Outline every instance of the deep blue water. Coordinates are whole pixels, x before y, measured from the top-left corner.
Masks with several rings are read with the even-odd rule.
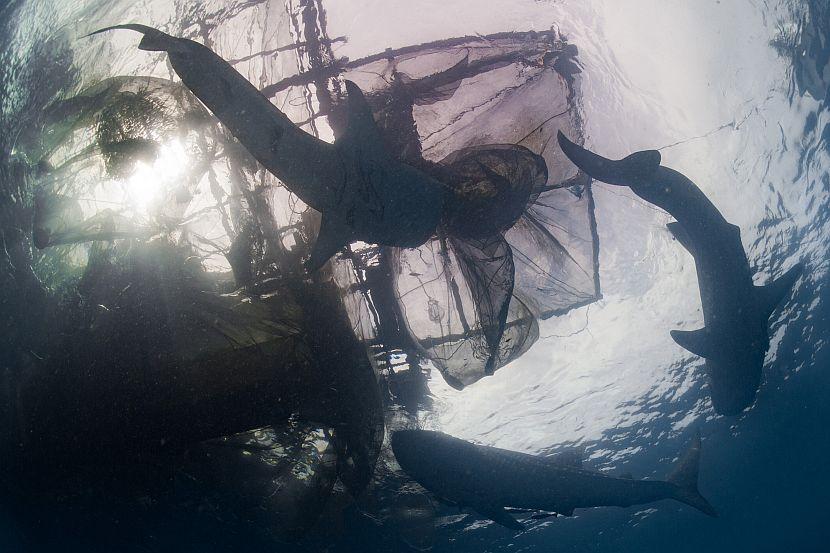
[[[415,415],[420,425],[486,444],[538,454],[560,444],[585,446],[588,468],[662,479],[697,428],[704,437],[699,489],[720,512],[716,520],[669,501],[641,507],[578,510],[574,517],[533,522],[528,531],[515,536],[495,524],[480,524],[475,514],[456,521],[453,510],[441,510],[432,551],[717,552],[827,551],[830,534],[826,523],[830,479],[825,468],[830,450],[830,410],[827,406],[830,322],[830,105],[830,8],[820,0],[648,1],[624,3],[605,1],[460,0],[416,3],[362,0],[325,4],[329,37],[349,36],[336,53],[354,59],[392,48],[464,35],[557,28],[578,48],[582,69],[580,88],[587,146],[614,158],[645,148],[661,148],[663,163],[690,176],[742,233],[743,243],[760,284],[801,260],[807,268],[794,293],[770,318],[772,341],[756,403],[739,417],[716,416],[709,401],[701,361],[675,346],[667,332],[673,328],[696,329],[702,319],[692,258],[674,244],[664,225],[671,218],[622,190],[594,184],[602,300],[540,323],[540,340],[520,359],[462,391],[452,390],[434,370],[429,381],[432,404]],[[163,22],[187,15],[186,1],[173,10],[156,1],[132,8],[118,3],[66,2],[57,7],[36,1],[19,3],[5,28],[1,143],[8,149],[31,111],[71,86],[59,66],[75,64],[86,80],[140,70],[167,77],[167,68],[139,56],[90,61],[90,45],[59,57],[51,47],[100,25],[124,21]],[[330,544],[333,550],[409,550],[373,525],[348,524],[340,542]],[[175,551],[246,550],[244,535],[224,536],[222,546],[206,528],[204,535],[191,531]],[[23,550],[18,524],[8,522],[0,545],[8,551]],[[114,50],[135,46],[121,37]],[[56,65],[37,67],[44,58]]]

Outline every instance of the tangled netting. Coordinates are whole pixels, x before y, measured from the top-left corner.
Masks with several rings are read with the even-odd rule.
[[[83,435],[94,435],[99,446],[139,456],[166,444],[202,443],[175,465],[206,489],[222,489],[237,465],[295,496],[274,496],[267,486],[238,500],[253,512],[301,508],[280,535],[308,527],[334,487],[335,475],[356,493],[369,481],[384,436],[381,402],[363,346],[389,375],[394,399],[407,403],[393,378],[399,365],[418,372],[435,366],[452,386],[465,387],[522,355],[538,338],[538,321],[598,299],[597,243],[590,182],[565,161],[553,138],[560,129],[570,136],[581,136],[576,50],[555,31],[455,38],[383,52],[356,61],[336,57],[320,1],[154,4],[142,20],[206,44],[227,60],[305,131],[329,141],[343,133],[346,100],[343,79],[354,81],[365,92],[386,145],[394,156],[434,176],[452,191],[446,215],[427,243],[411,250],[352,243],[309,281],[301,265],[315,243],[321,219],[248,154],[174,75],[162,54],[139,53],[132,38],[67,43],[57,39],[29,52],[29,67],[67,67],[52,88],[36,89],[37,75],[21,69],[4,76],[2,149],[14,154],[3,161],[2,194],[14,200],[2,206],[4,335],[3,363],[17,367],[18,422],[3,433],[12,434],[28,424],[30,458],[49,458],[54,449],[91,461]],[[95,20],[98,27],[130,18],[117,3],[90,3],[71,20]],[[306,472],[274,460],[292,447],[309,458]]]
[[[526,351],[538,336],[537,321],[595,300],[600,292],[596,267],[597,243],[588,181],[568,168],[551,139],[560,128],[573,135],[579,133],[571,49],[553,32],[452,40],[392,52],[340,66],[337,74],[354,81],[367,91],[385,141],[396,156],[431,173],[453,189],[454,206],[432,240],[417,249],[385,248],[372,263],[386,264],[385,283],[366,283],[366,288],[392,286],[395,305],[380,306],[380,316],[399,320],[406,336],[385,336],[387,343],[403,342],[409,352],[434,362],[450,384],[461,388],[498,369]],[[54,141],[91,124],[88,140],[64,153],[60,164],[47,172],[51,187],[43,185],[36,204],[35,244],[41,246],[105,239],[150,236],[160,229],[180,231],[205,262],[228,263],[239,287],[284,270],[292,270],[314,241],[317,219],[272,176],[262,171],[217,125],[182,85],[151,77],[118,77],[102,82],[51,108],[48,115],[55,123],[46,134]],[[191,166],[179,168],[178,182],[165,186],[152,222],[124,216],[126,210],[98,209],[89,217],[80,216],[84,192],[98,205],[118,202],[117,193],[103,188],[125,188],[123,173],[138,163],[150,164],[185,151]],[[343,93],[338,80],[326,76],[326,102],[317,102],[337,136],[341,129]],[[266,87],[269,94],[287,94],[301,82],[303,73]],[[322,115],[311,110],[305,124],[313,131]],[[59,194],[73,183],[74,197]],[[307,87],[318,74],[306,72]],[[361,335],[374,334],[369,322]],[[372,310],[353,305],[353,312]],[[368,293],[358,303],[372,301]]]
[[[386,141],[400,158],[425,169],[453,187],[456,207],[432,239],[417,249],[385,248],[376,262],[385,265],[381,278],[391,278],[391,292],[377,297],[394,299],[384,307],[408,334],[410,349],[434,363],[451,385],[463,388],[523,354],[538,337],[537,321],[596,300],[599,295],[596,234],[589,181],[567,164],[553,139],[558,129],[578,136],[581,132],[574,76],[578,72],[573,47],[565,44],[555,32],[498,35],[450,40],[390,52],[346,65],[343,75],[368,92]],[[384,336],[390,344],[397,338]]]

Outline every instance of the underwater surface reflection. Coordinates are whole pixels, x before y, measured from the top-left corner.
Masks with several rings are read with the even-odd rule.
[[[25,527],[49,528],[45,551],[67,551],[61,532],[81,534],[79,550],[180,551],[274,550],[387,551],[822,551],[826,540],[828,386],[830,158],[830,7],[818,0],[599,1],[463,0],[424,2],[357,0],[350,2],[47,2],[21,0],[0,9],[0,143],[2,150],[3,311],[4,435],[13,425],[8,406],[19,400],[9,379],[45,365],[60,377],[26,408],[55,412],[32,431],[30,469],[43,477],[42,495],[4,505],[1,546],[23,552]],[[424,245],[377,248],[367,238],[334,257],[313,285],[299,277],[324,222],[231,136],[180,81],[165,54],[137,51],[139,35],[123,31],[81,38],[106,25],[139,22],[205,43],[228,60],[305,131],[329,143],[343,132],[349,95],[332,83],[349,78],[363,90],[388,148],[429,175],[458,175],[456,198],[476,198],[472,183],[507,182],[534,164],[479,148],[502,143],[524,146],[544,163],[548,175],[527,192],[522,213],[508,229],[495,224],[506,209],[486,212],[494,231],[470,239],[463,210]],[[668,330],[703,326],[694,261],[665,227],[673,217],[622,187],[587,182],[554,144],[558,129],[615,160],[639,150],[659,149],[664,164],[688,175],[735,226],[759,285],[804,262],[800,285],[770,318],[770,343],[755,404],[734,418],[714,412],[702,360],[674,344]],[[616,475],[663,479],[698,429],[703,437],[699,490],[719,512],[714,520],[668,500],[643,507],[576,510],[574,517],[522,518],[528,530],[516,535],[474,513],[439,504],[407,481],[384,437],[392,431],[415,426],[518,452],[553,455],[584,448],[584,467]],[[101,443],[140,459],[161,442],[220,436],[148,465],[74,477],[53,496],[54,458],[87,455],[78,422]],[[291,381],[292,364],[271,388],[269,368],[287,358],[314,371],[317,385]],[[148,412],[123,410],[138,380],[146,384]],[[109,371],[116,363],[130,376],[127,386]],[[140,445],[120,430],[140,426]],[[82,366],[91,379],[76,378],[69,366]],[[146,297],[165,297],[148,309]]]

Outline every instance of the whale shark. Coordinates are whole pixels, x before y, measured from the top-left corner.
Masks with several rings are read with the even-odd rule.
[[[572,516],[574,509],[604,506],[629,506],[649,503],[664,499],[673,499],[687,504],[710,516],[717,516],[714,509],[697,489],[698,468],[700,453],[700,436],[696,435],[691,446],[667,480],[637,480],[626,477],[619,478],[583,469],[580,461],[569,455],[562,457],[543,457],[471,443],[440,432],[421,430],[403,430],[392,433],[391,442],[396,459],[405,472],[425,488],[446,502],[473,509],[480,514],[514,531],[524,531],[524,525],[513,517],[508,507],[514,512],[543,511]]]
[[[108,27],[91,33],[93,35],[116,29],[132,30],[144,35],[138,47],[142,50],[166,52],[173,68],[186,86],[192,91],[259,163],[276,176],[305,203],[322,214],[320,232],[307,264],[308,270],[316,270],[339,250],[355,240],[388,246],[417,247],[426,242],[434,233],[443,213],[447,186],[420,170],[396,159],[390,154],[374,121],[371,110],[360,88],[351,81],[344,82],[348,97],[346,130],[332,144],[322,141],[299,128],[255,87],[221,57],[205,46],[189,39],[174,37],[145,25],[127,24]]]
[[[558,138],[562,150],[570,160],[592,178],[609,184],[627,186],[640,198],[665,210],[677,220],[667,225],[670,232],[693,257],[695,262],[705,327],[693,331],[671,330],[671,336],[678,345],[704,359],[714,409],[720,414],[737,415],[753,402],[760,383],[765,354],[770,344],[768,320],[772,312],[788,293],[803,271],[803,264],[799,262],[778,278],[763,286],[753,285],[753,274],[741,241],[739,227],[728,222],[714,205],[690,179],[675,170],[662,166],[660,152],[653,150],[636,152],[620,160],[611,160],[593,153],[573,143],[560,132]]]

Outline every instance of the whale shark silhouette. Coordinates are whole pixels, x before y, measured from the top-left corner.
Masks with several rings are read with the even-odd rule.
[[[670,335],[681,347],[704,358],[714,407],[719,414],[737,415],[752,403],[759,386],[764,358],[770,343],[767,319],[787,294],[803,271],[803,263],[798,263],[780,277],[763,286],[754,286],[752,280],[753,274],[741,241],[739,227],[729,223],[696,185],[683,174],[661,165],[661,154],[655,150],[636,152],[621,160],[611,160],[593,153],[571,142],[560,132],[557,138],[562,150],[572,162],[594,179],[611,184],[630,187],[634,193],[643,199],[666,210],[677,220],[667,225],[671,233],[695,259],[705,327],[694,331],[673,330]]]
[[[387,150],[362,91],[351,81],[345,81],[348,98],[347,130],[332,144],[317,139],[299,128],[226,61],[205,46],[189,39],[177,38],[145,25],[128,24],[109,27],[90,33],[94,35],[116,29],[132,30],[144,34],[138,49],[166,52],[175,71],[186,85],[264,167],[276,176],[305,203],[323,214],[320,232],[307,264],[308,270],[316,270],[341,248],[357,240],[389,246],[410,247],[421,246],[434,233],[444,210],[446,186],[419,169],[395,159]]]
[[[710,516],[717,516],[714,509],[697,489],[700,442],[699,434],[666,481],[637,480],[625,477],[618,478],[581,468],[581,462],[572,456],[547,458],[471,443],[440,432],[420,430],[403,430],[392,433],[391,442],[395,456],[402,468],[425,488],[447,501],[471,508],[488,518],[515,531],[524,531],[524,525],[515,519],[506,508],[514,508],[522,512],[526,510],[540,510],[571,516],[575,508],[606,506],[629,506],[648,503],[664,499],[674,499],[687,504]],[[546,515],[538,515],[533,518],[542,518]]]

